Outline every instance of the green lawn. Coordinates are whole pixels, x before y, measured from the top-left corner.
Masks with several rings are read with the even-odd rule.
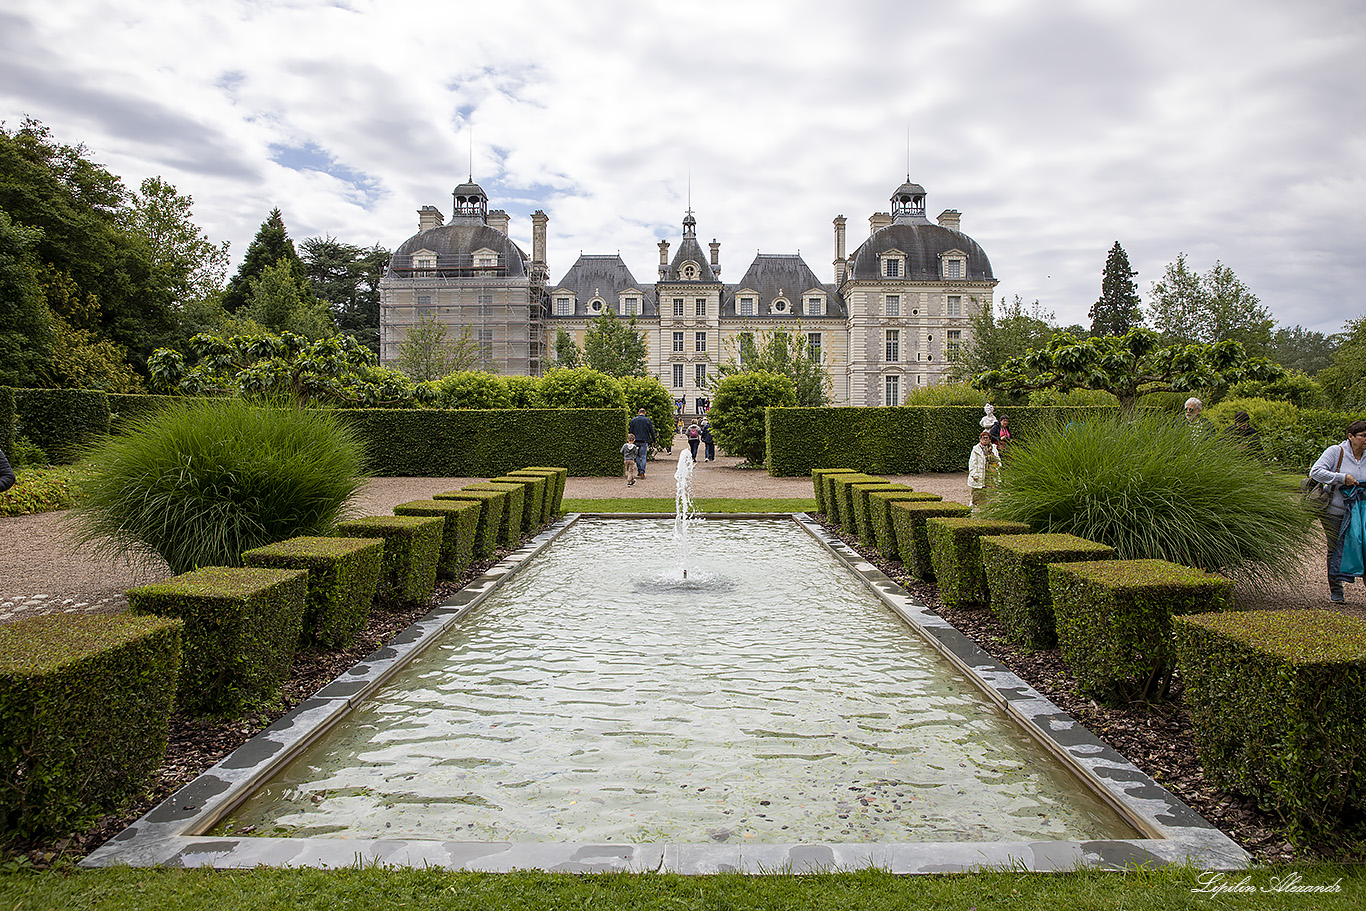
[[[1085,872],[1062,874],[986,873],[970,875],[896,876],[881,871],[793,876],[747,876],[728,874],[704,877],[646,874],[453,873],[428,869],[283,870],[263,867],[248,872],[170,869],[0,874],[0,908],[33,911],[94,911],[99,908],[133,911],[301,911],[305,909],[360,909],[375,911],[437,909],[485,909],[503,911],[562,909],[842,909],[1015,909],[1045,911],[1064,909],[1282,909],[1344,911],[1366,904],[1366,873],[1363,868],[1301,867],[1222,875],[1224,886],[1238,885],[1245,875],[1247,892],[1201,893],[1201,871],[1183,868],[1123,873]],[[1279,885],[1338,889],[1322,893],[1259,891]]]
[[[816,511],[816,501],[811,498],[731,499],[719,498],[692,499],[692,512],[733,513],[788,513]],[[675,498],[652,498],[626,497],[593,499],[585,498],[564,498],[563,512],[608,513],[675,513]]]

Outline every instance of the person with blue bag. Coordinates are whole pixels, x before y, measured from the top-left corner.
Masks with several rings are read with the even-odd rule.
[[[1355,582],[1355,577],[1366,574],[1366,569],[1361,566],[1363,555],[1359,544],[1357,552],[1351,556],[1347,568],[1342,566],[1347,535],[1343,530],[1352,528],[1352,517],[1356,518],[1354,535],[1359,542],[1366,539],[1366,491],[1353,490],[1366,478],[1366,465],[1362,462],[1366,453],[1366,420],[1358,420],[1348,424],[1346,440],[1325,450],[1310,469],[1309,478],[1331,490],[1332,496],[1320,518],[1324,530],[1327,550],[1326,568],[1331,603],[1345,603],[1343,582]],[[1343,493],[1351,493],[1350,501]]]

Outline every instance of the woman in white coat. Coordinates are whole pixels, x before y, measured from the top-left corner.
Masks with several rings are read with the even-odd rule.
[[[996,445],[992,442],[989,430],[983,429],[979,436],[979,443],[971,450],[968,471],[968,482],[971,498],[971,505],[974,511],[988,500],[989,492],[998,485],[1001,463],[1000,454]]]

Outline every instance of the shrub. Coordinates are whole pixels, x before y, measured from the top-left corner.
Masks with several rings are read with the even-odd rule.
[[[365,626],[377,589],[383,566],[383,540],[349,537],[299,536],[247,551],[241,556],[246,566],[307,570],[308,574],[308,591],[301,636],[301,643],[332,649],[346,647]]]
[[[168,739],[168,722],[180,669],[182,625],[179,621],[126,615],[53,615],[30,618],[0,625],[0,781],[0,831],[27,837],[73,831],[137,793],[164,760]]]
[[[415,605],[426,603],[433,595],[440,556],[445,518],[438,516],[396,515],[368,517],[340,522],[336,534],[346,537],[383,539],[383,569],[378,590],[380,602]],[[472,532],[469,545],[472,550]]]
[[[943,382],[927,386],[913,386],[907,392],[902,403],[903,406],[969,406],[980,410],[988,401],[988,396],[984,391],[974,388],[969,379],[958,382]]]
[[[990,599],[984,570],[981,543],[984,536],[1026,534],[1030,528],[1022,523],[970,517],[935,517],[927,520],[926,531],[931,560],[941,600],[947,607],[976,606],[989,603]]]
[[[898,502],[941,502],[942,496],[907,489],[899,490],[871,491],[868,496],[868,509],[869,519],[877,549],[886,560],[900,560],[901,556],[897,546],[896,535],[892,522],[891,505]]]
[[[22,467],[45,467],[53,464],[48,456],[40,447],[33,443],[26,436],[20,435],[13,440],[11,448],[6,451],[8,459],[14,469]]]
[[[475,526],[472,557],[481,559],[491,557],[497,549],[500,530],[504,525],[504,516],[508,503],[508,496],[504,491],[460,489],[436,494],[432,498],[437,501],[475,501],[481,504]],[[395,507],[395,514],[437,514],[433,512],[417,512],[414,507],[424,505],[424,500],[400,505],[405,508]],[[443,548],[448,546],[443,542]],[[445,533],[450,534],[450,529]]]
[[[106,435],[110,428],[110,411],[106,393],[97,390],[63,389],[14,389],[14,403],[17,432],[26,436],[57,464],[73,463],[82,456],[85,448]]]
[[[125,435],[109,438],[93,452],[86,499],[76,510],[78,537],[106,554],[136,557],[157,554],[178,574],[200,566],[240,566],[243,551],[294,536],[325,533],[334,526],[345,504],[361,488],[362,451],[352,432],[327,410],[289,407],[255,407],[235,398],[186,402],[145,416]]]
[[[527,534],[538,528],[542,520],[547,479],[542,476],[514,475],[501,475],[490,479],[491,483],[521,484],[524,488],[523,519],[521,529],[521,534]]]
[[[512,547],[520,540],[525,512],[525,487],[520,484],[509,484],[493,482],[468,484],[461,490],[468,491],[487,491],[500,492],[507,495],[498,532],[498,540],[508,547]]]
[[[503,377],[480,371],[461,371],[445,376],[433,384],[440,397],[440,407],[452,409],[506,409],[512,407],[512,397]]]
[[[1284,375],[1273,381],[1260,381],[1250,380],[1233,384],[1228,391],[1228,396],[1238,398],[1257,398],[1290,402],[1300,409],[1321,409],[1327,406],[1328,400],[1323,388],[1315,379],[1298,370],[1287,370]]]
[[[656,431],[657,442],[654,449],[670,449],[675,421],[673,398],[668,389],[656,378],[618,377],[617,381],[621,387],[626,398],[628,415],[635,416],[643,406]],[[625,428],[623,428],[621,442],[625,441]]]
[[[510,473],[514,475],[525,474],[542,474],[554,479],[553,504],[547,508],[547,520],[551,519],[561,514],[563,510],[563,499],[566,481],[569,474],[568,469],[563,467],[529,466]]]
[[[968,516],[972,512],[966,505],[944,502],[898,501],[889,504],[897,545],[903,564],[910,575],[917,580],[929,581],[934,579],[926,528],[927,519],[938,516]]]
[[[873,547],[875,542],[869,497],[873,491],[888,492],[914,492],[909,486],[882,480],[851,484],[849,490],[852,507],[852,518],[850,528],[858,538],[861,544],[867,547]]]
[[[503,378],[510,396],[510,407],[518,409],[539,408],[545,407],[545,403],[541,397],[539,389],[540,381],[538,377],[520,376],[508,376]]]
[[[821,513],[829,513],[826,504],[826,490],[824,478],[827,474],[840,473],[858,473],[854,469],[842,468],[816,468],[811,470],[815,500],[817,505],[817,511]]]
[[[442,499],[412,501],[396,505],[394,511],[398,517],[441,517],[443,521],[437,565],[438,576],[450,579],[458,578],[472,565],[476,552],[476,542],[481,532],[481,516],[485,507],[482,503],[469,499]]]
[[[790,378],[777,374],[761,372],[745,372],[726,377],[715,386],[708,415],[713,436],[718,446],[728,454],[741,457],[756,465],[762,464],[766,457],[767,442],[765,412],[766,407],[792,407],[796,405],[795,386]]]
[[[540,382],[540,392],[542,398],[548,408],[627,408],[626,397],[617,379],[590,368],[556,368],[547,372]],[[618,448],[625,438],[623,429],[621,439],[617,444]]]
[[[1112,547],[1067,534],[1031,534],[1019,533],[993,537],[981,542],[981,560],[991,608],[1010,638],[1031,648],[1044,649],[1053,647],[1057,642],[1053,603],[1048,580],[1048,565],[1052,563],[1113,559],[1116,553]]]
[[[1155,558],[1209,570],[1267,577],[1298,572],[1309,517],[1274,476],[1268,475],[1256,458],[1217,439],[1194,436],[1182,423],[1160,415],[1140,413],[1133,417],[1094,418],[1040,428],[1028,440],[1012,445],[1008,470],[1003,472],[1001,486],[985,509],[986,516],[1025,522],[1038,532],[1066,533],[1113,546],[1121,559]]]
[[[1235,415],[1240,411],[1247,411],[1252,426],[1259,432],[1274,431],[1293,426],[1297,421],[1299,409],[1289,401],[1261,398],[1229,397],[1201,413],[1221,432],[1233,425]]]
[[[839,472],[822,475],[822,482],[826,490],[825,499],[827,517],[832,524],[845,531],[853,519],[851,503],[846,499],[845,492],[848,484],[859,482],[871,482],[886,483],[884,479],[861,473],[849,473]]]
[[[536,496],[539,503],[539,513],[534,522],[534,527],[538,527],[551,521],[553,517],[555,508],[555,492],[558,485],[557,477],[552,473],[531,469],[518,470],[499,477],[503,479],[519,481],[530,479],[539,481],[539,490]]]
[[[302,627],[307,595],[308,574],[305,570],[230,567],[211,567],[176,576],[164,582],[128,590],[130,612],[179,618],[184,621],[184,658],[175,703],[186,713],[219,716],[236,716],[276,699],[287,676]]]
[[[0,384],[0,450],[9,453],[14,446],[15,418],[14,388]]]
[[[1164,691],[1174,663],[1171,618],[1175,615],[1225,610],[1231,607],[1233,582],[1224,578],[1162,560],[1097,560],[1088,562],[1054,563],[1048,566],[1049,589],[1053,604],[1057,636],[1063,659],[1072,670],[1082,691],[1103,699],[1154,695],[1160,682]]]
[[[0,493],[0,516],[18,516],[71,508],[81,501],[86,471],[78,466],[59,466],[51,468],[30,468],[16,471],[16,483],[8,490]]]
[[[1265,808],[1277,813],[1302,833],[1321,834],[1335,830],[1346,816],[1366,811],[1366,689],[1366,623],[1361,618],[1328,611],[1301,610],[1198,614],[1173,618],[1175,649],[1201,760],[1214,786],[1253,796]]]
[[[1075,388],[1065,391],[1050,388],[1031,391],[1027,397],[1027,404],[1032,407],[1056,406],[1075,407],[1085,406],[1115,408],[1119,407],[1119,399],[1113,394],[1104,390]]]

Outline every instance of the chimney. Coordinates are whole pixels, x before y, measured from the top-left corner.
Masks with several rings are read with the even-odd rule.
[[[547,227],[549,219],[543,210],[538,209],[531,216],[533,224],[532,247],[532,260],[537,269],[538,274],[544,277],[547,273]],[[504,233],[506,233],[506,215],[504,217]]]
[[[504,235],[508,235],[510,218],[507,212],[503,210],[490,210],[487,215],[487,222],[488,226],[497,230]]]
[[[870,235],[885,227],[889,226],[893,223],[893,219],[890,213],[883,213],[879,212],[871,215],[869,219],[870,231]]]
[[[659,270],[659,276],[661,281],[666,279],[669,265],[668,254],[670,243],[664,239],[659,242],[660,257]]]
[[[442,226],[444,222],[444,217],[439,209],[433,206],[428,205],[423,207],[418,210],[419,218],[419,232]]]
[[[719,255],[720,243],[714,239],[709,245],[710,251],[710,265],[715,276],[719,278],[720,274]]]
[[[841,284],[845,278],[847,265],[846,258],[846,218],[840,214],[833,221],[835,236],[835,248],[834,271],[836,285]]]
[[[943,227],[956,231],[961,231],[960,227],[961,213],[957,210],[951,209],[947,209],[938,216],[938,224]]]

